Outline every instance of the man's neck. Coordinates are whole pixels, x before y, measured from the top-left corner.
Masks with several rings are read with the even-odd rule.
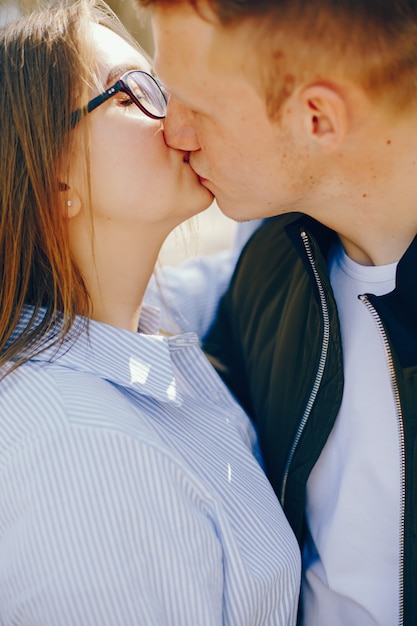
[[[417,233],[417,145],[413,138],[417,128],[417,122],[404,124],[391,125],[389,136],[382,124],[366,135],[355,137],[342,155],[332,155],[333,163],[323,163],[321,188],[317,190],[311,210],[305,211],[337,232],[349,257],[363,265],[386,265],[397,261],[402,257]]]
[[[387,265],[399,261],[406,251],[417,233],[417,230],[412,232],[407,236],[395,238],[393,237],[372,237],[361,245],[341,235],[340,239],[347,255],[354,261],[359,264],[366,266],[378,266]]]

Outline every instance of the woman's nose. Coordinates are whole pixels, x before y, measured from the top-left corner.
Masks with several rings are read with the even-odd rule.
[[[168,103],[167,115],[163,123],[165,140],[168,145],[173,148],[189,152],[199,150],[200,147],[195,125],[196,123],[195,114],[181,103],[171,96]]]

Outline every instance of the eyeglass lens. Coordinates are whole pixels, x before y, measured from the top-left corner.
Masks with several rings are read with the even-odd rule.
[[[140,71],[131,71],[125,76],[123,81],[143,108],[152,115],[159,117],[164,117],[166,114],[167,100],[161,88],[157,82],[152,76]]]

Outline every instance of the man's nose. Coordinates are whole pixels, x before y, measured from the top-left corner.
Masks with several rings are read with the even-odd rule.
[[[195,114],[188,108],[171,96],[169,99],[166,118],[163,123],[165,140],[168,145],[173,148],[189,152],[199,150],[200,147],[195,127]]]

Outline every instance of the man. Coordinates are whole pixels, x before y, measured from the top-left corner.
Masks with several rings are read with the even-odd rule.
[[[267,473],[301,545],[304,569],[300,622],[305,626],[417,625],[417,238],[417,7],[411,0],[212,0],[141,0],[152,7],[156,52],[155,69],[171,95],[165,127],[167,143],[190,153],[190,163],[204,185],[213,192],[222,211],[237,220],[271,217],[246,244],[205,345],[231,388],[256,422]]]

